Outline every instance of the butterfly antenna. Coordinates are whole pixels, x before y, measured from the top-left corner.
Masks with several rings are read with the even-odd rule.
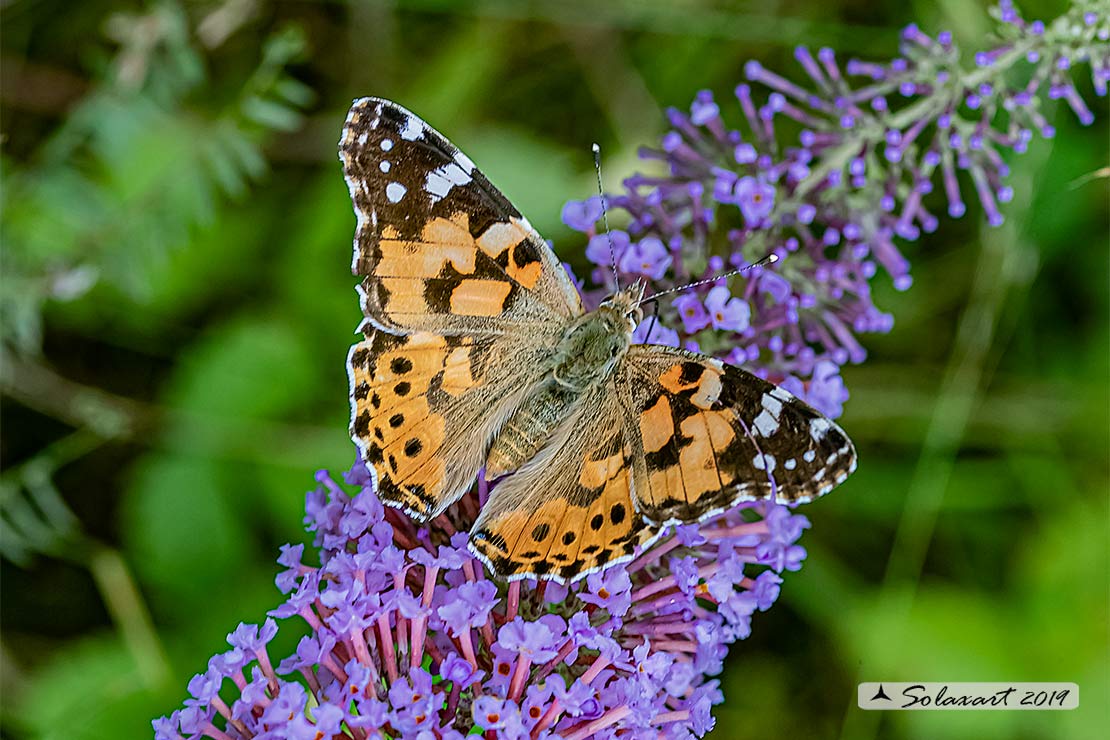
[[[719,275],[697,281],[663,291],[652,295],[639,301],[635,306],[639,306],[649,302],[657,301],[661,296],[694,288],[707,284],[713,283],[767,264],[772,264],[778,261],[779,257],[775,253],[771,253],[760,260],[753,264]]]
[[[614,244],[607,218],[607,204],[602,182],[600,155],[600,145],[595,142],[592,146],[596,173],[598,189],[602,211],[602,216],[608,240],[610,251],[612,268],[616,290],[620,290],[618,270]]]

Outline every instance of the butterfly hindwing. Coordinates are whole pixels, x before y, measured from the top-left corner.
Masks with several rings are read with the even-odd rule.
[[[538,370],[548,349],[544,340],[509,342],[527,364],[520,369],[497,361],[509,350],[503,337],[443,336],[426,331],[402,336],[369,328],[365,339],[351,348],[348,361],[352,421],[350,431],[364,458],[375,471],[379,496],[387,503],[402,508],[421,521],[437,514],[470,488],[484,460],[484,452],[490,438],[520,402],[519,395],[539,379]]]
[[[378,327],[397,333],[426,330],[442,333],[500,333],[513,328],[521,332],[536,324],[566,319],[582,313],[578,293],[546,243],[519,212],[458,149],[414,114],[389,101],[365,97],[352,104],[340,143],[340,156],[358,220],[351,270],[365,277],[361,290],[364,313]]]
[[[576,413],[562,423],[541,453],[513,475],[499,483],[472,530],[470,548],[500,575],[512,578],[532,575],[567,581],[578,579],[611,563],[629,559],[637,546],[652,538],[655,532],[637,515],[631,492],[632,448],[627,441],[615,390],[609,383],[584,396]]]
[[[830,491],[855,469],[855,449],[840,427],[785,390],[740,369],[710,357],[668,347],[632,345],[615,381],[624,401],[626,430],[633,444],[634,490],[641,514],[654,524],[697,521],[742,501],[772,499],[782,503],[807,502]]]

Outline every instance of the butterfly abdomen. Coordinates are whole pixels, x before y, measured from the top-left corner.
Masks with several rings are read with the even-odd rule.
[[[568,388],[549,379],[521,405],[500,430],[490,450],[485,468],[486,479],[491,480],[514,471],[531,459],[547,444],[557,426],[571,414],[581,395],[579,391]]]

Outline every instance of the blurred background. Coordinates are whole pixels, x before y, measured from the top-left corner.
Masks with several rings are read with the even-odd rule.
[[[2,737],[150,738],[150,719],[180,707],[188,682],[240,621],[258,621],[282,600],[272,583],[279,544],[303,541],[303,496],[317,467],[344,469],[352,462],[344,358],[360,316],[349,270],[353,218],[334,143],[352,97],[371,94],[396,99],[451,136],[555,244],[561,258],[582,267],[582,239],[559,223],[561,205],[594,192],[590,143],[601,142],[609,190],[637,168],[636,147],[658,142],[665,106],[686,107],[699,88],[713,89],[725,110],[747,58],[799,80],[793,45],[834,46],[843,57],[890,58],[903,25],[952,30],[966,54],[983,47],[992,24],[984,3],[955,0],[761,0],[478,1],[225,0],[221,2],[8,0],[0,4],[3,201],[2,498],[0,502]],[[1095,98],[1096,124],[1086,129],[1050,105],[1059,134],[1012,162],[1015,195],[1003,227],[989,230],[975,209],[908,248],[916,282],[903,294],[878,278],[876,303],[897,317],[892,334],[869,338],[869,361],[843,373],[852,395],[841,421],[860,447],[861,469],[834,495],[808,508],[807,566],[786,577],[781,601],[729,655],[714,738],[1093,738],[1110,726],[1108,631],[1108,213],[1106,104]],[[1082,687],[1077,711],[864,713],[854,708],[857,681],[1075,681]],[[1025,17],[1052,19],[1068,7],[1062,0],[1022,2]],[[288,655],[298,635],[284,630],[271,654]]]

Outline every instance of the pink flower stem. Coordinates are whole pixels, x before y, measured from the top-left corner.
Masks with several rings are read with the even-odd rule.
[[[471,637],[471,631],[468,626],[459,632],[458,636],[459,644],[462,650],[463,655],[475,671],[479,669]]]
[[[370,654],[363,629],[359,628],[352,628],[349,636],[354,649],[355,656],[361,664],[369,668],[371,675],[371,680],[368,687],[372,690],[373,698],[378,698],[377,688],[378,672],[373,660]]]
[[[728,528],[712,529],[702,533],[709,541],[754,535],[763,535],[769,533],[769,528],[765,520],[758,521],[739,524]]]
[[[656,649],[695,653],[697,649],[697,643],[693,640],[657,640],[653,645]]]
[[[217,728],[212,724],[210,723],[203,729],[202,734],[216,740],[233,740],[230,736]],[[253,735],[248,735],[248,737],[253,737]]]
[[[235,670],[230,676],[230,677],[241,693],[247,684],[247,681],[242,670]]]
[[[593,663],[579,679],[579,681],[587,685],[591,683],[594,678],[603,670],[610,665],[610,660],[602,654],[599,654]]]
[[[335,677],[342,682],[346,681],[348,677],[345,671],[335,659],[334,652],[325,656],[322,661],[323,666]]]
[[[297,611],[305,620],[312,629],[313,632],[318,632],[321,628],[323,624],[311,606],[306,606]]]
[[[653,563],[667,553],[677,548],[680,544],[677,538],[673,537],[662,544],[661,543],[650,549],[628,565],[627,570],[631,573],[639,570]]]
[[[648,597],[667,590],[675,586],[676,582],[675,576],[672,574],[655,581],[650,582],[636,591],[632,593],[631,598],[633,602],[642,602]]]
[[[629,715],[632,711],[631,707],[626,705],[611,710],[594,720],[579,726],[569,734],[563,735],[564,740],[584,740],[600,730],[615,724]]]
[[[414,668],[419,667],[423,659],[427,620],[427,613],[425,612],[416,617],[413,621],[411,643],[410,666]],[[423,596],[422,605],[425,610],[429,610],[434,595],[439,566],[425,566],[425,575],[423,587]]]
[[[518,657],[510,683],[507,698],[513,701],[518,701],[523,692],[525,681],[527,680],[531,663],[530,659],[521,653]]]
[[[372,662],[362,629],[358,627],[353,627],[350,631],[348,635],[354,651],[355,656],[361,664],[371,666]]]
[[[661,725],[670,722],[687,721],[690,716],[689,710],[680,710],[676,711],[666,712],[657,715],[651,720],[651,724]]]
[[[381,614],[378,619],[378,626],[382,651],[382,660],[388,677],[391,683],[397,680],[398,674],[395,650],[394,649],[394,637],[391,630],[387,614]]]
[[[279,684],[267,651],[264,646],[253,652],[256,658],[263,673],[267,678],[268,682],[268,687],[271,693],[276,696],[280,688]]]
[[[652,636],[668,634],[679,632],[687,632],[692,629],[692,625],[684,621],[677,621],[662,623],[638,623],[626,624],[624,628],[625,633],[630,634]]]
[[[314,695],[319,696],[321,689],[319,682],[315,674],[309,666],[302,666],[298,669],[308,684],[310,689]]]
[[[574,645],[571,640],[567,640],[562,646],[555,658],[538,668],[535,677],[537,683],[551,673],[558,665],[562,663],[569,654],[574,649]]]
[[[555,723],[561,711],[561,706],[558,698],[553,698],[551,703],[545,712],[531,732],[531,738],[537,738],[539,734]]]
[[[446,720],[443,724],[449,725],[453,724],[456,717],[458,705],[461,693],[461,686],[457,683],[453,683],[445,708]]]
[[[507,594],[506,621],[512,621],[517,616],[520,594],[520,580],[510,582],[508,587]]]

